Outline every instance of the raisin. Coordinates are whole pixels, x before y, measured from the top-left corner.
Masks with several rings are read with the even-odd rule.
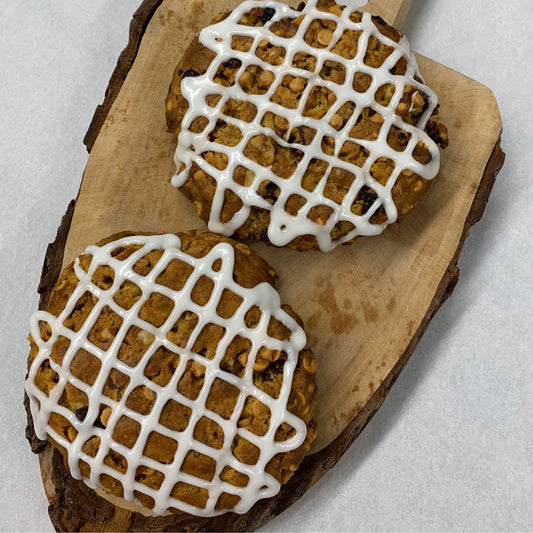
[[[360,192],[361,199],[367,204],[372,204],[379,197],[376,193],[371,191],[368,187],[364,186],[363,186]]]
[[[191,77],[196,77],[200,75],[196,70],[192,69],[188,69],[183,73],[182,78]]]
[[[260,18],[263,23],[264,24],[270,20],[275,14],[275,10],[272,8],[265,8],[262,12],[260,16]]]
[[[242,63],[239,59],[235,58],[232,58],[228,60],[226,64],[226,67],[232,69],[239,69]]]
[[[81,421],[83,421],[85,418],[88,411],[88,406],[84,406],[82,407],[77,409],[75,413],[77,418]]]

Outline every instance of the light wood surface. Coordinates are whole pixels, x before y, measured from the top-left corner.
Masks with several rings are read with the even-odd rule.
[[[370,0],[364,9],[371,13],[382,17],[388,23],[400,29],[406,18],[412,2],[412,0]]]
[[[439,96],[442,122],[448,126],[451,146],[442,153],[442,170],[413,213],[378,237],[362,239],[350,246],[340,247],[328,254],[316,252],[301,253],[255,243],[250,246],[278,271],[281,300],[291,305],[305,321],[309,343],[318,360],[318,434],[309,463],[335,449],[333,464],[375,412],[398,374],[457,275],[455,263],[469,228],[481,214],[497,168],[487,177],[487,165],[499,140],[502,127],[496,102],[489,88],[419,55],[419,67],[426,81]],[[95,138],[76,203],[65,246],[63,264],[67,264],[88,245],[114,233],[125,230],[176,232],[205,227],[187,200],[169,184],[174,171],[175,138],[165,131],[164,102],[174,67],[191,38],[219,12],[236,6],[237,0],[162,0],[149,20],[129,72]],[[375,0],[367,8],[390,22],[402,23],[411,1]],[[328,469],[320,467],[320,475],[309,472],[302,492]]]

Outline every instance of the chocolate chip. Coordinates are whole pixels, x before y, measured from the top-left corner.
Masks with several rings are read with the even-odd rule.
[[[298,6],[297,7],[297,11],[302,12],[305,7],[305,2],[300,2]]]

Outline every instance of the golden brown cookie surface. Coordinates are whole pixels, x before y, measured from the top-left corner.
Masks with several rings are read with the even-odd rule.
[[[46,312],[37,313],[32,331],[27,390],[31,400],[35,427],[63,452],[72,474],[119,496],[136,499],[156,512],[180,511],[209,515],[231,508],[241,512],[261,488],[254,485],[259,479],[268,488],[261,497],[288,480],[303,458],[316,434],[313,420],[316,400],[314,356],[306,346],[299,319],[288,306],[280,306],[273,285],[277,274],[245,246],[216,235],[191,233],[180,235],[133,236],[124,233],[87,250],[77,264],[66,267],[54,289]]]

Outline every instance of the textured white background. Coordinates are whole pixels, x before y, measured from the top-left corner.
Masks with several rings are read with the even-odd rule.
[[[473,228],[460,260],[461,276],[454,295],[438,313],[380,411],[335,468],[288,511],[265,527],[267,531],[533,531],[533,290],[532,243],[533,177],[532,89],[533,7],[532,0],[415,0],[404,29],[418,51],[493,88],[499,102],[504,124],[502,143],[508,161],[499,176],[482,221]],[[141,0],[2,0],[0,14],[0,273],[1,290],[0,327],[3,350],[0,375],[0,531],[52,531],[37,463],[24,438],[25,416],[22,405],[29,314],[38,306],[36,290],[47,243],[52,240],[68,202],[76,196],[87,157],[82,141],[96,106],[100,103],[119,54],[127,42],[129,21]]]

